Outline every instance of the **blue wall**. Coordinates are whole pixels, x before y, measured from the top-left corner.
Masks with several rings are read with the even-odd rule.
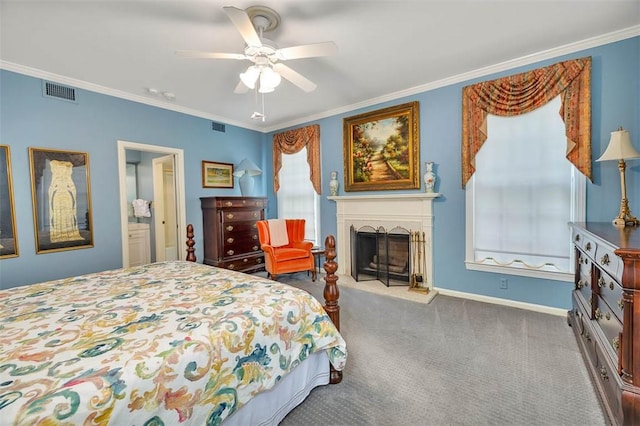
[[[466,85],[541,67],[565,60],[588,56],[592,56],[592,136],[593,182],[587,185],[587,221],[610,221],[619,213],[620,197],[620,180],[616,162],[595,163],[596,159],[604,152],[612,132],[620,126],[630,131],[633,144],[640,152],[640,37],[622,41],[472,80],[320,120],[323,185],[321,235],[336,234],[336,203],[326,199],[329,189],[329,174],[331,170],[339,170],[339,179],[343,182],[343,118],[388,106],[416,100],[420,102],[420,140],[421,174],[425,161],[435,161],[439,181],[435,189],[443,195],[434,201],[434,285],[441,288],[561,308],[569,308],[572,283],[508,275],[509,289],[499,289],[500,274],[466,270],[464,264],[465,242],[465,193],[461,187],[461,91]],[[632,212],[640,218],[640,160],[627,163],[627,194]],[[338,195],[345,195],[342,184]]]
[[[184,149],[185,161],[186,207],[187,223],[193,223],[197,235],[196,244],[198,258],[202,259],[202,221],[199,198],[204,196],[225,195],[241,195],[237,181],[233,189],[204,189],[201,182],[201,160],[238,163],[247,156],[259,165],[265,161],[264,134],[228,125],[225,133],[211,131],[211,121],[83,90],[76,90],[78,102],[74,103],[42,97],[42,80],[2,70],[0,77],[0,143],[11,146],[11,154],[17,230],[20,253],[19,257],[0,260],[0,289],[122,266],[117,148],[117,140],[121,140]],[[94,248],[35,255],[28,147],[44,147],[87,152],[89,156],[94,233]],[[256,177],[257,191],[264,193],[263,176]]]
[[[226,133],[213,132],[207,120],[80,90],[78,105],[42,98],[40,80],[2,70],[0,74],[0,143],[11,145],[20,257],[0,261],[0,282],[2,288],[121,266],[121,249],[119,216],[116,141],[121,140],[181,148],[185,150],[187,222],[195,225],[197,257],[202,259],[202,223],[199,197],[217,195],[240,195],[238,186],[233,190],[212,190],[201,188],[200,161],[205,160],[237,163],[247,156],[261,166],[264,172],[256,181],[258,192],[269,196],[268,217],[275,217],[276,213],[272,182],[271,133],[267,135],[228,125]],[[336,234],[336,205],[327,199],[330,170],[339,170],[339,179],[343,180],[343,117],[415,100],[420,101],[420,164],[434,160],[439,178],[436,190],[444,195],[434,204],[434,279],[436,287],[562,308],[570,307],[571,283],[510,276],[508,290],[499,289],[499,275],[466,270],[464,266],[465,233],[464,194],[460,184],[461,88],[469,84],[543,66],[563,60],[587,56],[592,56],[592,152],[594,161],[605,150],[611,132],[622,126],[630,132],[635,147],[640,151],[640,36],[507,71],[316,121],[321,127],[321,147],[323,184],[321,235]],[[86,151],[90,155],[95,248],[35,255],[27,146]],[[587,187],[587,219],[594,221],[609,221],[618,214],[620,200],[618,167],[611,162],[599,163],[593,162],[593,181]],[[627,163],[627,190],[632,212],[640,217],[640,161]]]

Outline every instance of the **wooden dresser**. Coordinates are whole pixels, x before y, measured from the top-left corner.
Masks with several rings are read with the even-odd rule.
[[[634,227],[619,228],[609,223],[594,223],[572,223],[572,237],[576,253],[575,286],[572,297],[573,308],[569,313],[569,319],[585,361],[603,405],[612,423],[622,425],[640,424],[640,228]]]
[[[264,270],[264,256],[260,246],[256,222],[265,218],[265,210],[267,203],[267,199],[262,197],[248,197],[227,196],[223,197],[201,197],[201,205],[203,216],[204,253],[204,264],[235,270],[248,273]]]

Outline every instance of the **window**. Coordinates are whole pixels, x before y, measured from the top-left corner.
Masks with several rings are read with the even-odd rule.
[[[304,218],[306,221],[305,228],[305,239],[313,241],[314,245],[318,245],[319,239],[319,228],[318,223],[319,213],[319,197],[316,193],[310,180],[310,170],[307,160],[307,147],[294,154],[282,154],[282,167],[279,172],[279,176],[280,188],[277,193],[278,213],[278,218]]]
[[[565,126],[559,114],[561,102],[559,97],[529,113],[511,117],[487,116],[488,138],[476,156],[476,171],[466,186],[467,197],[466,210],[467,221],[466,234],[466,264],[468,269],[572,281],[573,253],[568,222],[584,220],[586,178],[565,158],[566,143]]]

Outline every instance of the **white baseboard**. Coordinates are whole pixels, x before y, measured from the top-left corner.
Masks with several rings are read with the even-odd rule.
[[[507,306],[559,316],[566,317],[568,309],[556,308],[540,305],[516,301],[494,297],[486,296],[475,294],[440,288],[435,288],[440,295],[462,298],[483,302]]]

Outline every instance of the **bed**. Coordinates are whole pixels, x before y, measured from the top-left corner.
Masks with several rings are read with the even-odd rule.
[[[346,345],[339,331],[339,312],[334,239],[328,236],[324,307],[306,291],[263,278],[196,263],[193,254],[193,231],[187,242],[188,261],[163,262],[136,267],[95,273],[0,291],[0,423],[24,425],[39,424],[134,424],[138,425],[217,424],[276,424],[317,385],[340,382],[347,357]]]

